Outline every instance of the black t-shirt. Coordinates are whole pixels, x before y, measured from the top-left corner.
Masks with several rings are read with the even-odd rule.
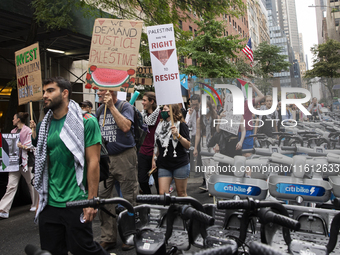
[[[173,157],[174,147],[173,149],[172,140],[172,135],[171,135],[168,147],[168,151],[166,156],[164,158],[163,156],[165,148],[162,147],[160,142],[158,138],[156,142],[159,150],[159,155],[158,155],[156,164],[158,168],[163,168],[169,170],[174,170],[186,165],[189,164],[189,157],[187,151],[182,145],[179,141],[176,147],[176,151],[177,157]],[[181,136],[189,141],[190,141],[189,134],[189,130],[187,124],[181,121],[179,129],[180,129],[179,132]]]

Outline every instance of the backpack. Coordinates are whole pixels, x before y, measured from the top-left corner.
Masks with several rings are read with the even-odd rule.
[[[147,133],[147,125],[145,124],[144,123],[142,115],[140,111],[133,105],[131,105],[134,111],[134,121],[133,126],[134,124],[134,130],[133,134],[136,145],[137,152],[138,154],[139,150],[143,143]],[[120,113],[121,113],[122,110],[125,103],[129,103],[126,101],[121,101],[117,108]],[[130,130],[132,134],[132,130],[130,128]]]
[[[104,187],[107,188],[106,183],[106,179],[108,179],[109,175],[109,165],[110,161],[107,149],[106,148],[107,141],[101,136],[102,141],[100,153],[100,178],[99,182],[104,181]],[[83,116],[84,117],[87,113],[84,113]],[[98,116],[97,119],[98,121]]]

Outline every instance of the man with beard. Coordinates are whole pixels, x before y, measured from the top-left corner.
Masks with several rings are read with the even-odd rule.
[[[66,202],[88,199],[97,196],[99,177],[99,166],[101,142],[101,135],[97,119],[89,114],[82,115],[81,109],[77,103],[69,99],[72,92],[70,82],[61,77],[46,79],[43,84],[43,98],[45,107],[48,111],[42,122],[38,124],[36,132],[34,120],[30,122],[30,127],[35,130],[32,132],[33,144],[37,146],[36,154],[35,175],[34,185],[39,194],[39,206],[36,213],[35,221],[39,223],[39,229],[41,248],[55,254],[68,254],[68,250],[73,254],[93,254],[104,255],[108,254],[99,244],[93,241],[92,227],[91,223],[98,211],[93,208],[66,208]]]

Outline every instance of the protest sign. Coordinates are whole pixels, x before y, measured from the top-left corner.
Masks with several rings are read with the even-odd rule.
[[[0,134],[0,166],[1,164],[0,172],[10,172],[19,171],[19,149],[17,145],[19,141],[20,134],[7,134],[4,133]]]
[[[222,114],[223,116],[221,119],[226,121],[221,121],[222,124],[220,124],[219,128],[223,130],[233,134],[236,135],[238,134],[239,127],[242,116],[243,115],[233,115],[233,98],[232,94],[226,94],[225,102],[224,106],[224,110]]]
[[[107,89],[115,91],[133,92],[135,80],[135,70],[137,66],[139,51],[140,41],[142,30],[142,21],[99,18],[95,20],[93,30],[89,60],[88,70],[86,78],[87,83],[85,88],[102,89]]]
[[[41,66],[39,48],[39,42],[15,52],[15,59],[17,80],[18,96],[18,104],[21,105],[33,101],[42,100],[42,89]]]
[[[158,105],[172,104],[181,103],[182,101],[180,78],[178,67],[177,56],[173,24],[166,24],[157,26],[147,27],[147,31],[150,53],[155,90],[157,102]]]

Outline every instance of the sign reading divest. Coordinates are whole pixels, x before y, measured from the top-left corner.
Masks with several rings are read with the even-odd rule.
[[[29,46],[16,52],[15,53],[16,72],[17,76],[18,97],[18,101],[19,105],[27,103],[31,101],[36,101],[42,99],[42,89],[41,66],[39,48],[39,43],[34,44]]]
[[[89,57],[89,63],[87,77],[86,75],[87,84],[84,88],[98,88],[118,91],[133,92],[135,80],[135,70],[137,65],[143,21],[107,19],[101,18],[95,20],[92,37],[91,47]]]
[[[233,98],[232,94],[226,94],[226,97],[224,106],[224,110],[223,115],[226,115],[220,119],[222,119],[228,120],[226,121],[228,122],[221,124],[220,125],[220,129],[224,130],[233,134],[236,135],[238,134],[239,124],[241,120],[242,116],[243,115],[233,115]]]
[[[182,100],[180,78],[178,66],[176,49],[174,33],[173,24],[166,24],[157,26],[147,27],[147,31],[152,67],[153,77],[157,102],[158,105],[182,103]]]

